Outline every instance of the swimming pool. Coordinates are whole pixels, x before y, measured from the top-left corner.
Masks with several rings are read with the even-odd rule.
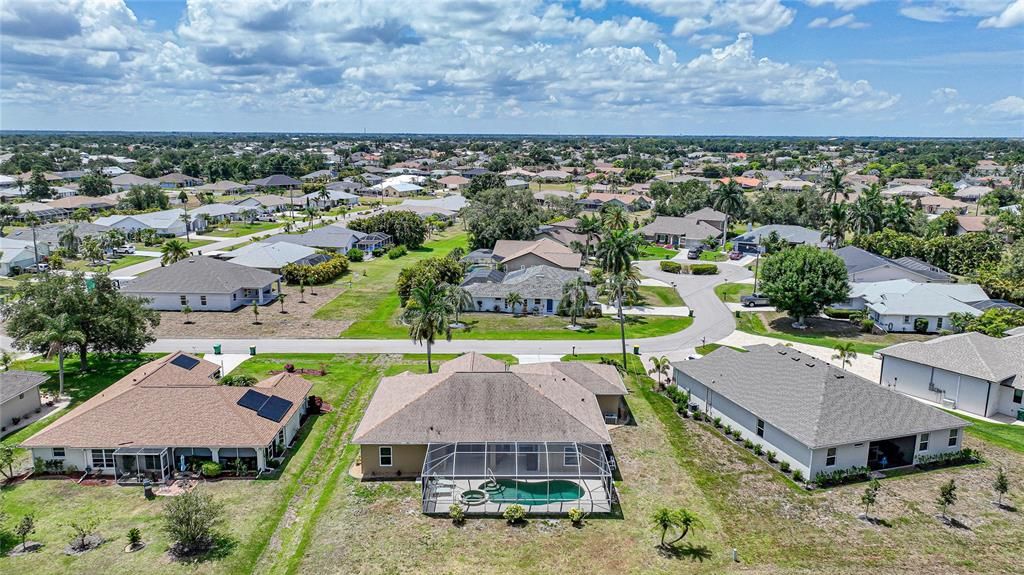
[[[556,480],[532,482],[519,481],[508,479],[499,479],[495,482],[488,481],[480,484],[479,489],[487,493],[491,502],[500,503],[519,503],[525,505],[543,505],[548,503],[574,501],[579,499],[586,493],[581,486],[575,482],[567,480]]]

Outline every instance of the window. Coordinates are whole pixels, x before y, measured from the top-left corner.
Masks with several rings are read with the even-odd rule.
[[[188,300],[186,295],[180,295],[180,304],[183,306],[187,305]]]
[[[19,399],[24,399],[24,393],[20,393],[18,399],[21,400]]]
[[[958,440],[958,435],[959,429],[949,429],[949,434],[948,447],[956,447]]]
[[[942,329],[943,323],[943,319],[942,317],[938,317],[936,321],[936,329]]]
[[[579,467],[579,455],[575,447],[576,446],[568,446],[564,448],[563,457],[563,465],[566,467]]]
[[[380,446],[379,449],[379,465],[382,467],[390,467],[393,465],[393,461],[392,446]]]
[[[65,452],[65,448],[53,448],[52,451],[52,457],[57,458],[63,458],[66,456]]]
[[[758,419],[756,425],[756,432],[757,436],[762,437],[764,437],[764,421],[760,419]]]
[[[828,467],[835,466],[837,457],[837,448],[828,448],[826,454],[826,460],[825,464],[827,468]]]
[[[903,315],[903,323],[910,323],[910,316],[905,315],[904,317]]]
[[[1013,395],[1012,402],[1017,404],[1021,404],[1024,399],[1024,390],[1020,389],[1015,389]]]
[[[541,303],[541,299],[537,298],[534,299],[534,304],[536,305],[540,305]]]
[[[203,295],[201,295],[200,298],[200,305],[202,306],[206,306],[207,304],[207,296]]]
[[[93,469],[106,468],[114,468],[114,450],[110,449],[93,449],[91,452],[91,461]]]
[[[919,447],[918,449],[923,452],[928,450],[929,442],[929,433],[924,433],[920,435]]]
[[[237,293],[233,293],[232,295],[232,299],[233,301],[237,300]]]

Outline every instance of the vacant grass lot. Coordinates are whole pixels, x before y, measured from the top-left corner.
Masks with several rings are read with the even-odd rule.
[[[739,303],[742,296],[753,294],[753,284],[729,283],[724,283],[715,286],[714,290],[716,294],[723,302],[730,303]]]
[[[737,329],[749,333],[795,342],[832,348],[840,343],[852,342],[856,352],[869,355],[880,349],[899,343],[930,339],[930,336],[915,334],[892,334],[880,335],[861,332],[858,326],[847,321],[824,318],[807,318],[806,322],[809,327],[803,330],[792,328],[793,319],[782,312],[743,312],[737,321]]]
[[[231,222],[212,225],[203,235],[208,236],[231,238],[239,237],[282,227],[282,224],[275,222],[256,222],[252,224],[245,222]]]

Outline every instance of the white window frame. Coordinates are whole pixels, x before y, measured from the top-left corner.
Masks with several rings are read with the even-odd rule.
[[[52,453],[52,458],[57,459],[62,459],[66,457],[66,449],[63,447],[55,447],[51,449]]]
[[[393,459],[393,446],[379,446],[378,451],[378,463],[380,467],[393,467],[394,464]],[[388,463],[386,465],[384,462],[385,456],[388,460]],[[387,455],[384,454],[385,450],[387,450]]]
[[[563,450],[563,466],[568,467],[579,467],[580,463],[579,458],[579,453],[574,446],[566,446]]]
[[[923,433],[920,434],[918,451],[923,452],[928,451],[929,447],[930,433]]]
[[[837,448],[832,447],[827,448],[826,452],[825,467],[832,467],[836,465],[837,461]],[[831,459],[831,463],[829,462]]]
[[[200,298],[200,305],[203,306],[207,306],[207,296],[205,295],[201,295]]]
[[[180,306],[181,305],[183,306],[188,305],[188,299],[187,295],[179,295]]]
[[[93,469],[110,469],[115,467],[114,449],[91,449],[89,463]],[[97,455],[98,453],[103,464],[102,467],[96,464]],[[109,460],[108,457],[108,451],[109,453]]]
[[[765,423],[763,419],[757,419],[756,426],[756,433],[758,437],[764,437],[764,433]]]
[[[959,438],[959,428],[954,428],[949,430],[949,437],[947,447],[954,447],[958,444]]]

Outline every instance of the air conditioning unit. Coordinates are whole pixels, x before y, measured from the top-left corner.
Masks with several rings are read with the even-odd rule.
[[[955,400],[947,398],[943,398],[942,402],[942,407],[948,409],[956,409],[956,404]]]

